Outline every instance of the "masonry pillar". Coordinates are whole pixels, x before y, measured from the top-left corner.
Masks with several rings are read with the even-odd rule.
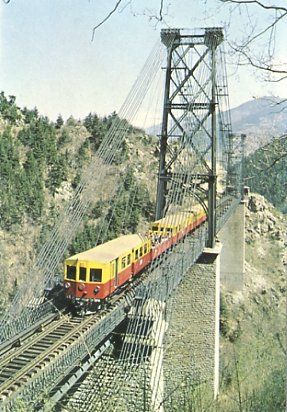
[[[164,404],[164,411],[168,412],[175,405],[184,405],[184,395],[193,393],[195,388],[204,390],[205,397],[208,392],[211,397],[216,397],[219,389],[219,330],[220,276],[220,260],[221,244],[217,242],[213,248],[206,248],[178,287],[172,303],[173,310],[172,321],[166,333],[166,340],[164,362],[164,380],[165,398],[169,400]]]
[[[219,233],[219,239],[222,244],[221,261],[221,285],[227,289],[232,291],[239,290],[243,290],[244,280],[245,245],[245,202],[243,201],[233,212]]]
[[[198,260],[198,263],[209,264],[213,264],[213,271],[214,301],[211,302],[212,307],[210,308],[214,310],[214,323],[213,327],[214,333],[214,376],[213,374],[214,382],[213,386],[214,390],[214,398],[216,398],[219,392],[219,360],[220,338],[220,271],[221,259],[220,255],[221,253],[222,247],[221,243],[216,243],[213,248],[205,248],[202,254]]]

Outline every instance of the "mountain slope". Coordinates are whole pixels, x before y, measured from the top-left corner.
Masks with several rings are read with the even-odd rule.
[[[246,205],[246,225],[245,229],[246,241],[245,279],[243,291],[233,292],[222,288],[221,306],[221,313],[222,319],[225,323],[221,340],[221,373],[222,385],[220,397],[220,411],[231,412],[236,410],[276,412],[285,411],[285,364],[286,346],[285,337],[286,315],[285,311],[286,303],[286,292],[285,265],[287,260],[286,249],[286,222],[283,216],[268,202],[262,196],[252,193],[252,201]]]
[[[267,97],[262,97],[245,103],[235,108],[231,109],[232,128],[234,133],[242,133],[247,135],[246,144],[246,149],[248,153],[267,143],[271,140],[271,137],[279,136],[287,131],[287,118],[286,114],[287,108],[287,102],[286,100]]]

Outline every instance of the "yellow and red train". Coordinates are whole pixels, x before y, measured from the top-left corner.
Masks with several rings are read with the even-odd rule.
[[[87,311],[101,306],[102,302],[104,302],[122,286],[145,268],[150,263],[192,231],[206,220],[206,214],[201,206],[198,205],[193,208],[192,212],[168,216],[151,223],[148,236],[143,237],[136,234],[125,235],[70,257],[64,261],[64,287],[65,295],[71,302],[75,308]]]

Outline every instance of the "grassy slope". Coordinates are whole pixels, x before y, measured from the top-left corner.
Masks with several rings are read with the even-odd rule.
[[[286,283],[284,264],[286,257],[284,257],[286,224],[283,216],[260,196],[256,195],[254,211],[246,209],[246,251],[245,284],[243,292],[234,292],[222,291],[229,312],[228,321],[229,331],[227,337],[221,339],[221,393],[219,399],[219,410],[226,411],[285,411],[285,367]]]

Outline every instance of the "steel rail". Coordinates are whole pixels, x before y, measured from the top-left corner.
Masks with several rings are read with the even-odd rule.
[[[7,356],[7,353],[12,349],[14,349],[20,346],[23,348],[23,343],[34,334],[47,327],[53,320],[57,320],[61,315],[62,314],[53,312],[34,324],[29,328],[21,333],[19,333],[12,338],[0,345],[0,366],[1,364],[1,359],[4,355]]]

